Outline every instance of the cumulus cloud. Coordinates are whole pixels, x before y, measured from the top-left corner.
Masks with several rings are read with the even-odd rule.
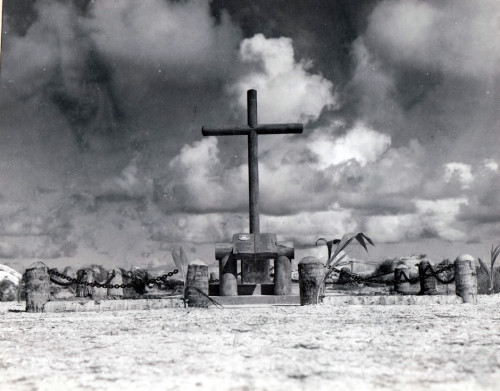
[[[494,172],[498,171],[499,165],[494,159],[485,159],[484,162],[484,166],[489,170]]]
[[[390,148],[376,161],[369,163],[363,166],[355,160],[350,160],[328,168],[324,170],[329,181],[325,192],[329,191],[336,203],[345,208],[351,208],[356,216],[365,216],[383,214],[399,214],[413,212],[415,207],[410,200],[421,191],[422,183],[429,179],[427,170],[422,168],[422,161],[426,158],[425,149],[414,139],[408,146],[397,148]]]
[[[248,216],[244,213],[218,213],[197,214],[187,213],[175,213],[169,216],[169,224],[158,222],[151,226],[153,240],[161,241],[186,241],[200,244],[217,242],[230,240],[233,234],[239,232],[248,232]],[[316,240],[322,236],[342,235],[346,232],[354,231],[358,225],[350,211],[325,210],[314,212],[304,212],[283,216],[261,215],[261,232],[272,232],[277,234],[279,240],[293,241],[297,247],[303,248],[313,246]]]
[[[144,174],[139,165],[141,159],[140,155],[136,155],[122,171],[118,177],[109,178],[102,183],[100,197],[109,199],[110,200],[122,200],[132,198],[151,197],[153,193],[153,180]]]
[[[184,213],[173,213],[169,218],[169,224],[155,224],[151,229],[153,239],[159,241],[168,241],[172,242],[179,241],[185,241],[198,244],[209,243],[222,242],[231,240],[233,234],[237,232],[248,232],[247,221],[244,216],[228,213],[222,213],[217,213],[190,214]]]
[[[457,178],[461,185],[463,189],[469,189],[474,179],[472,172],[472,167],[467,164],[456,162],[450,162],[445,165],[444,170],[445,168],[444,177],[445,181],[450,182],[453,178]]]
[[[229,69],[228,59],[232,56],[233,50],[237,45],[240,33],[224,13],[218,25],[210,15],[209,3],[204,1],[173,2],[158,0],[139,2],[128,0],[125,1],[96,2],[91,11],[91,18],[88,23],[91,34],[102,53],[107,57],[113,60],[126,58],[129,62],[132,58],[142,67],[147,67],[153,72],[163,74],[166,79],[183,74],[182,82],[199,81],[203,78],[217,76]]]
[[[287,215],[305,212],[317,212],[331,209],[348,210],[354,209],[356,215],[384,213],[398,211],[410,211],[415,208],[408,201],[407,191],[416,191],[424,176],[419,166],[425,152],[416,140],[408,147],[390,148],[390,137],[357,123],[354,128],[348,129],[344,136],[338,136],[338,127],[322,128],[312,132],[304,141],[300,138],[283,139],[277,148],[261,150],[259,163],[260,207],[262,213],[269,216],[278,216],[286,221]],[[246,215],[248,207],[248,169],[245,161],[238,165],[226,166],[216,138],[212,137],[184,147],[169,165],[169,173],[162,182],[162,203],[165,210],[181,210],[188,212],[234,211]]]
[[[467,76],[492,75],[498,74],[500,58],[500,43],[494,38],[498,33],[498,20],[500,9],[498,2],[489,0],[477,3],[446,1],[438,3],[409,0],[404,2],[386,1],[377,6],[371,16],[367,35],[372,43],[392,61],[401,62],[430,70],[439,70]]]
[[[54,200],[47,200],[53,194],[36,196],[40,203],[29,207],[15,203],[4,204],[0,214],[0,236],[2,244],[0,248],[0,257],[13,258],[57,258],[65,256],[74,256],[78,245],[71,239],[71,232],[73,228],[70,218]]]
[[[473,173],[475,176],[473,186],[463,192],[469,197],[469,201],[466,205],[462,205],[458,219],[467,222],[471,229],[479,230],[481,226],[485,226],[481,229],[487,231],[486,235],[494,237],[496,226],[500,220],[499,196],[500,192],[500,173],[498,169],[484,168],[484,162],[473,166]],[[490,164],[495,168],[493,164],[489,160],[486,164]]]
[[[242,62],[247,65],[242,76],[229,89],[236,97],[241,107],[246,107],[246,92],[249,88],[258,90],[259,122],[264,123],[291,122],[302,122],[313,121],[318,118],[324,108],[334,105],[336,100],[333,94],[333,84],[321,75],[309,73],[310,64],[305,61],[296,62],[294,58],[293,41],[289,38],[284,37],[276,38],[266,38],[263,34],[258,34],[253,37],[243,40],[240,46],[239,57]]]
[[[469,201],[465,198],[454,198],[456,199],[428,200],[417,199],[413,201],[416,207],[416,213],[399,215],[383,216],[372,216],[367,219],[366,223],[366,227],[372,238],[377,241],[384,242],[415,241],[424,238],[438,238],[451,241],[457,240],[461,240],[467,237],[467,233],[457,228],[457,217],[460,211],[460,207]]]
[[[391,144],[391,140],[390,136],[377,132],[361,123],[358,123],[343,136],[339,137],[335,137],[322,129],[318,129],[312,137],[312,141],[308,141],[308,147],[319,157],[319,168],[324,169],[331,165],[336,165],[348,161],[352,159],[358,162],[362,167],[379,159],[382,154],[387,151]]]
[[[355,70],[347,92],[351,94],[350,101],[355,104],[355,116],[363,118],[366,123],[377,128],[385,129],[392,137],[393,144],[407,143],[410,138],[417,138],[420,142],[425,143],[433,154],[433,164],[439,165],[447,162],[440,159],[447,154],[470,155],[476,159],[478,154],[491,156],[496,152],[489,146],[495,139],[495,132],[498,115],[493,98],[499,93],[497,80],[500,46],[495,38],[498,34],[498,17],[500,9],[497,1],[474,3],[445,1],[441,3],[411,0],[402,2],[386,1],[378,3],[369,17],[366,32],[355,40],[352,46]]]
[[[258,89],[259,122],[283,122],[317,120],[323,109],[333,104],[335,100],[332,91],[332,83],[320,76],[307,73],[307,63],[295,61],[292,42],[289,38],[266,39],[261,33],[251,38],[243,40],[240,46],[241,75],[237,81],[229,87],[230,94],[236,94],[241,108],[246,108],[246,89],[253,88]],[[248,167],[245,161],[237,165],[228,165],[224,154],[219,150],[217,138],[212,137],[184,146],[169,164],[169,174],[163,182],[163,197],[166,208],[177,210],[182,206],[184,211],[245,211],[248,206]],[[317,188],[322,176],[317,168],[310,170],[312,162],[317,160],[312,153],[299,142],[284,136],[262,136],[260,144],[260,175],[262,204],[261,209],[264,213],[283,215],[292,211],[297,204],[301,204],[300,211],[307,207],[302,194],[304,178],[310,177],[309,183],[314,182],[312,189]],[[329,204],[320,200],[324,198],[324,194],[318,196],[318,201],[312,209]],[[280,197],[273,189],[280,188],[286,195]],[[301,167],[296,167],[299,160],[305,164]]]
[[[248,166],[246,162],[228,166],[220,149],[217,137],[210,137],[186,146],[170,162],[168,175],[159,182],[162,195],[161,200],[164,210],[193,212],[232,211],[247,215],[248,205]],[[279,148],[272,152],[261,150],[259,164],[260,211],[265,214],[283,216],[290,213],[294,214],[300,211],[324,209],[332,203],[332,194],[328,187],[328,178],[323,171],[318,168],[318,160],[300,140],[288,139],[282,141]],[[309,193],[311,197],[305,197],[303,193]]]
[[[19,257],[20,253],[19,249],[14,245],[10,243],[9,243],[4,242],[0,243],[0,258],[3,258],[10,259]]]
[[[213,136],[183,147],[177,156],[172,159],[169,164],[169,174],[159,184],[162,188],[161,202],[168,211],[184,210],[192,212],[205,212],[213,210],[230,211],[241,207],[246,204],[245,197],[247,187],[245,179],[247,174],[244,165],[225,169],[224,165],[219,156],[218,139]]]
[[[416,200],[417,211],[424,224],[428,225],[440,238],[447,240],[458,240],[466,238],[467,233],[462,231],[457,228],[458,224],[456,224],[457,216],[460,210],[461,205],[468,204],[468,198],[456,198],[454,199],[443,199],[435,201],[431,200]]]
[[[268,29],[242,23],[241,28],[222,11],[213,16],[210,2],[153,0],[140,2],[128,0],[94,2],[38,1],[26,28],[10,27],[15,19],[7,18],[2,73],[0,162],[4,168],[0,206],[0,256],[15,258],[25,256],[110,258],[118,262],[133,258],[163,259],[174,243],[189,242],[198,245],[229,240],[233,233],[248,230],[248,169],[246,161],[246,141],[200,137],[200,125],[225,125],[246,111],[246,89],[258,89],[259,123],[304,122],[306,131],[300,136],[264,136],[259,138],[261,228],[307,249],[319,236],[334,237],[360,229],[378,242],[416,241],[428,238],[456,241],[471,237],[498,237],[499,208],[498,127],[498,5],[494,2],[379,1],[366,8],[367,20],[359,13],[354,31],[347,20],[341,29],[350,31],[348,42],[326,36],[322,28],[304,31],[306,35],[292,39],[279,26]],[[304,51],[307,42],[316,42],[314,51]],[[331,60],[332,54],[343,52],[342,61]],[[319,50],[325,51],[320,60],[311,57]],[[43,185],[45,192],[33,190]]]
[[[352,212],[348,210],[324,210],[326,211],[308,212],[304,212],[286,216],[264,216],[261,223],[263,232],[276,232],[285,240],[293,241],[295,245],[300,248],[306,248],[314,246],[316,240],[320,237],[329,237],[334,236],[339,238],[345,233],[355,231],[358,227],[356,220],[352,217]]]
[[[347,91],[351,93],[355,109],[350,112],[353,118],[361,118],[372,129],[384,129],[384,133],[391,136],[391,146],[376,163],[367,163],[362,170],[352,163],[349,168],[352,178],[357,178],[358,188],[368,192],[377,199],[388,198],[394,206],[406,199],[407,208],[385,209],[384,215],[377,216],[377,210],[369,208],[370,202],[356,194],[351,197],[352,203],[359,199],[363,200],[356,206],[358,212],[365,216],[368,229],[375,229],[380,225],[378,240],[416,240],[427,237],[436,237],[447,240],[461,240],[472,232],[491,236],[497,219],[498,199],[495,195],[497,163],[492,157],[496,155],[495,144],[498,116],[493,96],[499,96],[498,83],[494,82],[498,74],[500,54],[498,43],[488,44],[498,33],[498,17],[500,10],[497,2],[487,1],[478,4],[410,0],[402,2],[384,1],[376,5],[369,17],[366,32],[353,41],[352,50],[355,68]],[[435,208],[415,200],[428,200]],[[441,207],[449,213],[444,214],[439,211]]]

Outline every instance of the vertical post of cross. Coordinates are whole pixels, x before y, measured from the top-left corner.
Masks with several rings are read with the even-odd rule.
[[[247,109],[248,125],[250,128],[248,135],[248,152],[249,188],[249,215],[250,233],[260,233],[259,206],[259,186],[258,163],[258,135],[255,128],[258,122],[257,115],[257,91],[252,89],[247,91]]]
[[[269,258],[261,254],[259,258],[256,254],[262,252],[260,247],[258,250],[256,246],[263,246],[267,239],[269,239],[269,234],[260,234],[259,186],[258,163],[258,135],[265,135],[288,134],[298,134],[303,132],[303,125],[299,123],[271,124],[258,124],[257,115],[257,90],[247,90],[247,125],[241,126],[234,126],[218,128],[214,128],[203,126],[202,131],[203,136],[212,136],[245,135],[248,137],[248,161],[249,183],[249,221],[250,235],[241,235],[246,238],[237,240],[252,240],[253,248],[253,259],[242,259],[241,268],[242,284],[259,284],[268,282],[269,278]],[[233,270],[232,265],[226,276],[229,278]]]
[[[248,159],[249,181],[249,217],[250,233],[256,234],[260,234],[259,215],[259,187],[258,164],[258,135],[295,134],[302,133],[303,129],[303,125],[299,123],[275,124],[258,124],[257,117],[257,91],[252,89],[247,91],[247,125],[243,126],[236,126],[217,128],[202,126],[202,132],[203,136],[248,135]]]

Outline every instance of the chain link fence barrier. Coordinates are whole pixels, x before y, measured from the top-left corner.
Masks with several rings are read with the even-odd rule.
[[[395,281],[391,280],[379,279],[382,277],[388,275],[394,275],[394,271],[379,274],[370,276],[362,276],[349,271],[333,268],[332,271],[341,275],[344,279],[342,283],[365,283],[365,282],[378,284],[393,285]],[[441,278],[440,274],[454,269],[454,264],[451,264],[444,266],[438,270],[434,269],[431,264],[428,264],[424,270],[424,275],[412,278],[408,278],[404,272],[401,272],[399,277],[401,282],[408,282],[411,284],[417,283],[421,280],[431,277],[435,277],[437,281],[444,285],[453,283],[455,279],[454,275],[448,280]],[[214,284],[219,282],[219,279],[211,279],[208,283]]]
[[[146,279],[136,279],[129,283],[117,284],[111,284],[111,282],[115,276],[115,272],[114,271],[107,281],[101,284],[96,282],[87,282],[83,281],[84,274],[83,272],[79,278],[75,278],[68,276],[53,269],[50,269],[48,272],[50,276],[50,281],[58,285],[67,287],[73,284],[83,285],[91,287],[106,288],[115,288],[113,289],[126,288],[139,287],[150,284],[156,284],[167,283],[167,279],[178,273],[178,270],[176,269],[170,272],[154,278]],[[54,276],[70,281],[68,283],[64,283],[51,277]]]
[[[400,272],[398,281],[402,283],[407,282],[414,284],[424,279],[431,277],[435,277],[438,282],[445,285],[453,283],[455,279],[454,275],[451,279],[445,280],[439,276],[442,273],[454,269],[454,264],[450,264],[439,269],[440,270],[436,270],[429,264],[424,270],[424,274],[413,278],[409,278],[404,271]],[[344,283],[362,283],[366,282],[389,285],[394,284],[396,280],[387,280],[379,279],[380,277],[391,274],[394,275],[394,271],[371,276],[364,277],[346,270],[340,270],[334,267],[332,271],[340,274],[343,278]]]

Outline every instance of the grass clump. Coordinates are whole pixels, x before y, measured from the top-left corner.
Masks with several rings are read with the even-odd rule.
[[[368,253],[367,243],[374,246],[373,241],[363,233],[350,233],[345,235],[340,239],[335,239],[327,242],[324,238],[321,238],[316,241],[316,245],[321,240],[325,241],[328,249],[328,260],[326,264],[326,269],[320,284],[322,287],[326,280],[330,277],[334,270],[348,254],[344,251],[353,241],[357,241]],[[319,302],[319,299],[322,289],[318,289],[317,302]]]
[[[496,260],[500,253],[500,245],[497,245],[494,249],[493,244],[491,248],[490,259],[490,268],[485,262],[482,258],[478,258],[481,268],[486,272],[488,281],[488,286],[487,290],[488,294],[492,294],[494,291],[494,280],[495,276],[494,267]]]

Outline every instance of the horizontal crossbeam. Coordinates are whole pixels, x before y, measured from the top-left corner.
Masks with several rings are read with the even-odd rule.
[[[247,126],[229,127],[220,127],[216,128],[206,127],[202,127],[202,136],[213,136],[236,135],[249,135],[251,130],[255,130],[257,134],[261,135],[282,134],[299,134],[303,132],[303,125],[300,123],[291,123],[287,124],[273,124],[257,125],[254,127]]]

